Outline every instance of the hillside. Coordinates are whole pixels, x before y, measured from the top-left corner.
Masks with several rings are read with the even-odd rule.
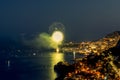
[[[98,54],[104,51],[114,47],[117,45],[118,45],[118,43],[120,39],[120,31],[115,31],[115,32],[108,34],[104,37],[100,39],[93,41],[83,42],[75,44],[77,43],[68,43],[64,44],[62,48],[61,49],[62,51],[67,52],[74,52],[82,54],[86,54],[87,55],[91,53],[97,53]]]

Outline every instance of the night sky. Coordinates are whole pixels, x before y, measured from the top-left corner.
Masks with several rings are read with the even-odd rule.
[[[75,41],[92,40],[100,38],[111,32],[116,31],[120,31],[120,0],[0,0],[0,37],[11,37],[18,36],[24,33],[27,34],[31,35],[35,33],[49,32],[48,31],[49,27],[52,23],[57,22],[61,22],[65,27],[65,31],[66,39],[69,41]]]

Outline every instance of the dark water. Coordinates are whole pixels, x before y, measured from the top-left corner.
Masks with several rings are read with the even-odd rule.
[[[71,62],[71,61],[73,58],[73,54],[71,53],[61,53],[49,52],[47,53],[41,53],[38,55],[30,57],[14,57],[7,59],[0,59],[0,80],[55,80],[55,79],[57,76],[55,72],[54,71],[54,65],[58,63],[60,61],[66,61]]]

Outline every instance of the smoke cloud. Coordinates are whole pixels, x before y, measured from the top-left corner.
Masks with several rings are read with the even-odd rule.
[[[63,24],[59,22],[54,22],[49,28],[49,30],[50,34],[46,33],[45,32],[38,35],[33,39],[31,40],[26,40],[25,38],[24,42],[27,46],[28,45],[38,48],[45,48],[50,49],[51,48],[55,49],[58,48],[59,44],[58,44],[52,40],[51,34],[55,31],[57,30],[58,32],[58,30],[64,33],[65,28]]]
[[[51,48],[55,49],[58,48],[58,44],[55,43],[52,39],[50,34],[46,33],[42,33],[40,34],[33,39],[31,40],[24,40],[24,43],[29,46],[32,46],[38,48],[45,48],[50,49]]]

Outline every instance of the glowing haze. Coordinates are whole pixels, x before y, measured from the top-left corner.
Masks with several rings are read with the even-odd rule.
[[[26,40],[25,38],[24,42],[26,45],[30,45],[35,47],[38,48],[49,48],[47,49],[52,48],[56,49],[56,51],[59,51],[59,45],[61,45],[64,39],[64,27],[62,23],[54,22],[56,23],[54,23],[49,27],[50,33],[48,33],[44,32],[37,35],[36,36],[35,38],[31,40]]]

